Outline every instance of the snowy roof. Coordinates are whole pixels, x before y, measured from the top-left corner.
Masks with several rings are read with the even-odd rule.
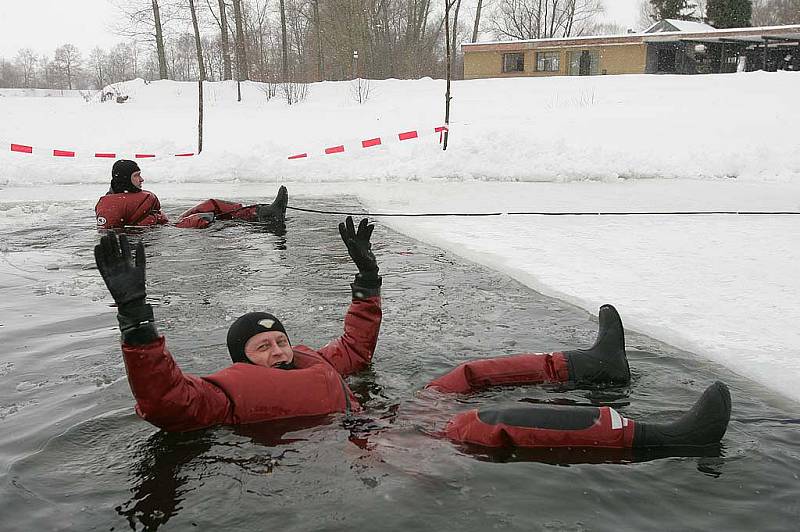
[[[646,29],[644,33],[668,32],[672,31],[691,32],[709,32],[717,30],[713,26],[700,22],[672,19],[664,19],[655,23]]]

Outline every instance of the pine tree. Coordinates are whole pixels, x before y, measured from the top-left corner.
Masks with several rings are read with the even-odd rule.
[[[694,15],[697,5],[689,0],[650,0],[657,15],[660,20],[667,19],[693,20],[697,19]]]
[[[752,8],[752,0],[707,0],[707,16],[709,24],[719,29],[728,28],[747,27],[751,26]]]

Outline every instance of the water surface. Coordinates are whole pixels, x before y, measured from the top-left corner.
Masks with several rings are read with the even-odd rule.
[[[590,346],[596,334],[596,317],[566,303],[540,295],[505,276],[378,226],[372,239],[384,279],[384,319],[373,367],[349,380],[366,411],[352,420],[339,416],[238,427],[219,427],[187,434],[165,434],[135,416],[119,348],[114,309],[93,261],[92,248],[98,237],[86,204],[68,204],[62,225],[6,231],[0,243],[0,521],[1,530],[178,530],[197,529],[256,530],[637,530],[788,530],[800,520],[800,445],[798,406],[702,358],[629,331],[626,339],[634,379],[630,387],[599,392],[536,387],[492,389],[464,398],[418,393],[425,383],[462,361],[477,357]],[[141,232],[148,253],[148,293],[172,353],[184,371],[203,375],[229,364],[224,339],[230,322],[245,311],[266,310],[279,315],[294,342],[319,347],[340,334],[354,268],[337,233],[338,217],[291,212],[285,235],[276,235],[252,224],[219,223],[206,230],[179,230],[170,226]],[[479,405],[519,401],[612,405],[631,418],[666,422],[691,406],[707,385],[719,378],[731,385],[734,412],[722,446],[694,457],[592,452],[487,452],[455,446],[431,436],[456,412]],[[325,208],[359,210],[352,198],[303,200]]]

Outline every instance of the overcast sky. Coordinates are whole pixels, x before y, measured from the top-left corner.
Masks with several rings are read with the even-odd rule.
[[[83,53],[88,54],[96,45],[107,49],[122,40],[110,32],[109,28],[119,15],[117,9],[107,0],[0,0],[0,55],[12,60],[20,48],[28,47],[40,54],[44,53],[51,55],[56,47],[66,43],[75,44]],[[627,27],[635,27],[638,17],[640,0],[605,0],[608,20]]]

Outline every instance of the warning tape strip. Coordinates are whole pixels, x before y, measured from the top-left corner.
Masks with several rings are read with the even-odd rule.
[[[356,149],[364,149],[383,145],[390,140],[389,138],[375,137],[359,141],[360,144],[356,144]],[[421,134],[425,134],[424,130],[411,130],[397,133],[397,141],[400,142],[419,138]],[[329,155],[340,153],[344,153],[347,151],[345,143],[333,146],[327,147],[322,150],[322,154]],[[436,126],[430,133],[440,135],[439,142],[441,143],[445,132],[449,131],[448,126]],[[312,156],[311,152],[306,152],[298,153],[288,156],[288,160],[306,159]]]
[[[82,153],[74,150],[60,149],[40,148],[29,145],[17,143],[8,143],[2,142],[1,144],[9,144],[11,152],[23,154],[49,154],[54,157],[65,158],[75,158],[79,156],[114,159],[123,157],[120,152],[86,152]],[[191,157],[197,154],[193,152],[175,153],[160,155],[154,153],[138,152],[133,154],[133,158],[140,159],[163,157]],[[383,145],[392,139],[388,137],[376,137],[360,140],[360,148],[364,149]],[[400,142],[419,138],[422,135],[426,134],[424,130],[410,130],[397,133],[397,141]],[[346,144],[340,144],[324,148],[323,154],[328,155],[353,151],[346,148]],[[438,126],[433,129],[432,134],[439,133],[439,143],[443,142],[443,135],[450,129],[446,126]],[[303,152],[288,156],[288,160],[304,159],[311,157],[311,152]]]
[[[10,151],[23,154],[37,154],[42,152],[51,154],[53,157],[72,158],[78,157],[80,152],[74,150],[56,149],[43,149],[28,145],[15,143],[10,143]],[[106,158],[115,159],[123,155],[118,152],[88,152],[80,155],[96,158]],[[158,156],[156,153],[134,153],[133,157],[137,159],[154,158]],[[165,156],[174,157],[189,157],[197,155],[193,152],[169,154]]]

